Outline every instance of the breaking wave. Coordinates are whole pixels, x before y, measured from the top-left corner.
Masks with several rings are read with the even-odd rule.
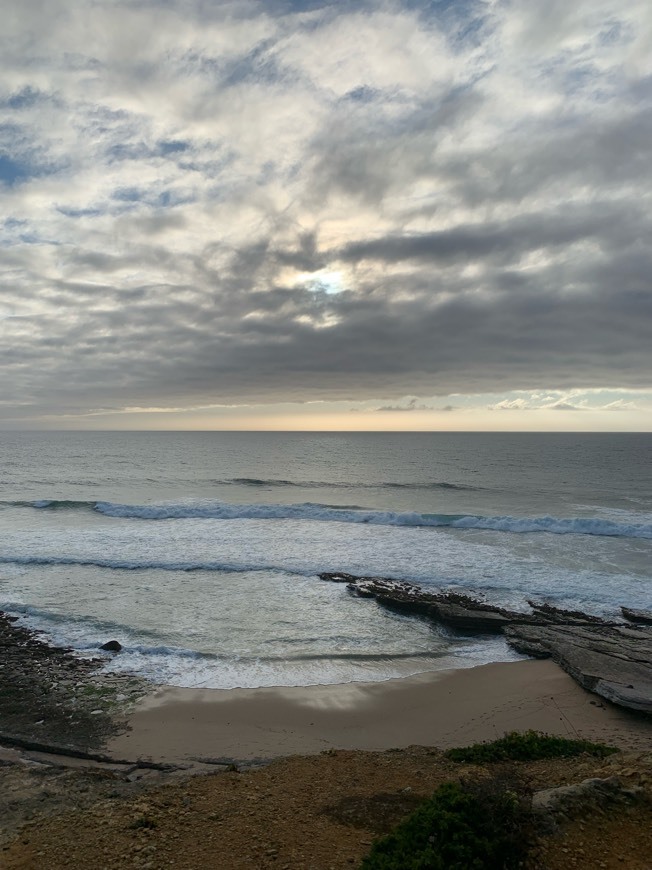
[[[652,523],[621,522],[600,518],[517,517],[423,513],[408,511],[398,512],[308,503],[294,504],[234,504],[211,500],[143,505],[132,505],[101,501],[91,502],[41,500],[21,503],[34,508],[53,510],[93,510],[108,517],[144,520],[204,519],[221,520],[251,519],[256,520],[300,520],[394,526],[487,530],[508,533],[547,533],[561,535],[582,535],[652,539]]]

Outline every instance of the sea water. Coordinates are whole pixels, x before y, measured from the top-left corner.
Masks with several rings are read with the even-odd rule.
[[[89,654],[106,640],[118,639],[125,649],[115,657],[107,655],[107,669],[133,671],[155,681],[177,685],[225,688],[379,680],[426,671],[517,658],[501,638],[461,636],[429,621],[388,612],[371,600],[354,597],[345,586],[319,580],[319,572],[338,571],[410,580],[432,590],[457,589],[520,610],[531,600],[618,617],[619,606],[652,607],[652,434],[604,434],[103,432],[0,432],[0,609],[18,615],[50,639]]]

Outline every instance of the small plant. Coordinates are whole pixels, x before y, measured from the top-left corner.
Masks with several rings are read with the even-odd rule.
[[[528,852],[530,811],[523,788],[514,780],[496,778],[477,782],[445,783],[409,817],[388,836],[376,842],[361,864],[361,870],[511,870],[520,866]]]
[[[450,749],[445,754],[451,761],[478,764],[509,761],[531,761],[552,758],[565,758],[588,754],[599,757],[604,757],[618,751],[616,748],[583,740],[562,738],[530,730],[522,733],[512,732],[493,742],[475,744],[467,747]]]

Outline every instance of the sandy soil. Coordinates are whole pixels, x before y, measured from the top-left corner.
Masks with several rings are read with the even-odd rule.
[[[550,660],[524,660],[383,682],[291,688],[222,691],[162,688],[141,702],[129,719],[130,730],[109,741],[108,750],[116,757],[133,759],[143,757],[159,761],[186,762],[201,759],[241,761],[320,752],[326,749],[357,749],[378,750],[416,745],[447,747],[494,739],[511,730],[537,729],[548,733],[612,743],[626,749],[645,749],[652,746],[652,722],[626,712],[586,692]]]

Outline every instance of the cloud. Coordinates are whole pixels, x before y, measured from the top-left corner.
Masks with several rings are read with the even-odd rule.
[[[490,411],[510,411],[580,411],[587,410],[587,406],[573,403],[564,398],[546,397],[542,399],[535,394],[525,398],[521,397],[510,399],[504,399],[497,403],[487,406]]]
[[[601,410],[612,411],[626,411],[639,410],[641,407],[634,402],[618,399],[602,407]]]
[[[550,401],[498,397],[491,408],[582,410],[573,389],[650,387],[652,180],[651,16],[649,3],[581,0],[574,4],[481,2],[449,4],[289,2],[223,4],[148,0],[102,4],[24,1],[3,22],[1,61],[0,185],[6,219],[0,226],[0,295],[10,316],[0,320],[0,363],[5,371],[1,398],[8,415],[81,414],[95,408],[182,408],[319,399],[386,402],[382,411],[435,410],[415,397],[542,391]],[[636,411],[624,400],[615,399],[612,410]]]
[[[636,399],[629,398],[633,393],[626,393],[624,397],[614,399],[610,398],[617,391],[596,389],[588,390],[575,389],[565,392],[527,392],[516,395],[512,394],[485,407],[490,411],[574,411],[598,413],[615,411],[636,412],[649,412],[649,392],[639,393]]]
[[[433,411],[432,407],[418,402],[417,398],[413,398],[403,405],[388,405],[375,408],[374,411],[381,412],[400,412],[423,411]]]
[[[513,399],[514,400],[505,399],[495,404],[488,406],[488,410],[492,411],[496,410],[501,411],[527,410],[530,406],[523,398]]]
[[[581,406],[575,405],[565,401],[558,401],[543,407],[544,410],[565,411],[581,411],[586,409]]]

